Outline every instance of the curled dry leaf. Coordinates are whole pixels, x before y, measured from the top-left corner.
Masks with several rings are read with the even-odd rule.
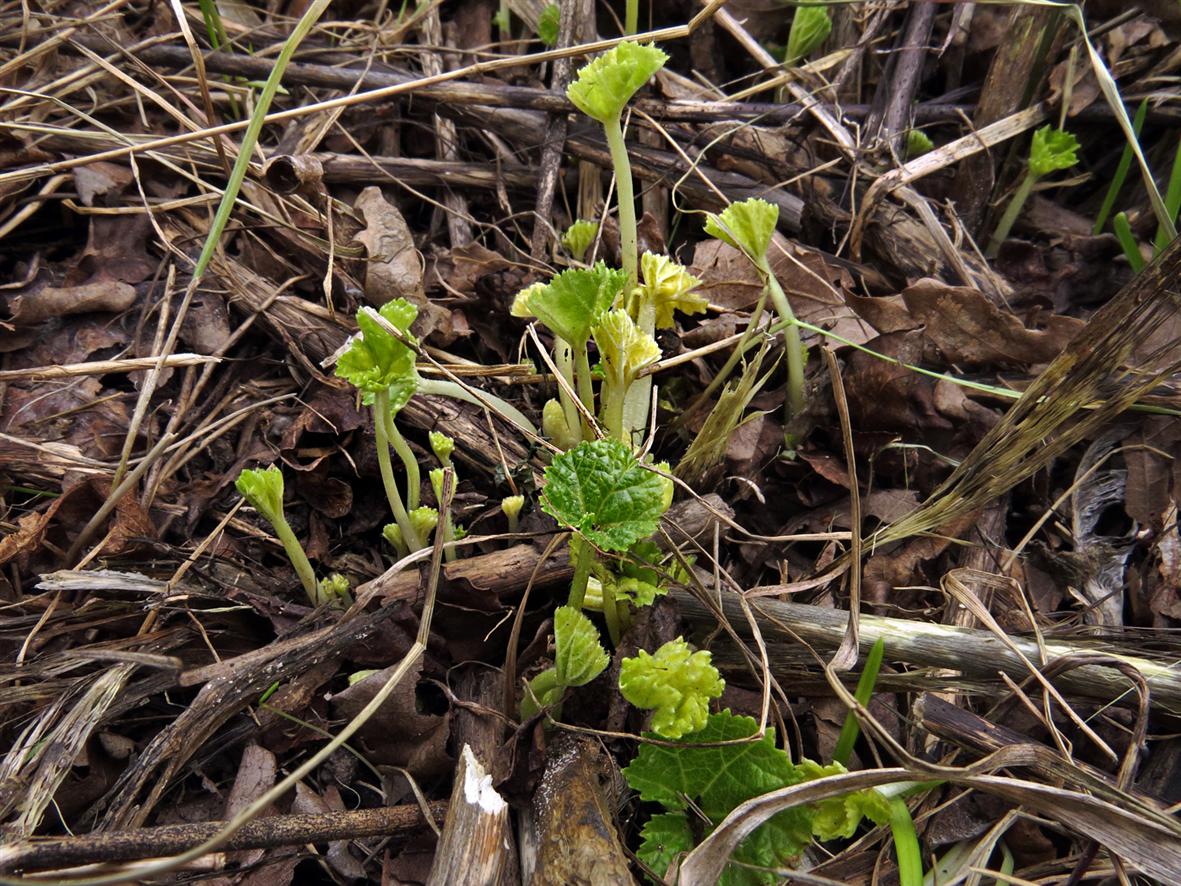
[[[31,325],[48,319],[90,312],[109,312],[116,313],[129,309],[134,303],[138,295],[135,287],[119,280],[100,278],[81,285],[60,287],[46,286],[12,297],[9,301],[10,322],[16,325]]]

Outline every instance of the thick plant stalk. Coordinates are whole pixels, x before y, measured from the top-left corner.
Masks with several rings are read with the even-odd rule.
[[[567,384],[559,386],[559,400],[565,416],[567,427],[571,433],[581,429],[583,425],[580,414],[569,391],[575,391],[575,385],[573,363],[573,352],[570,344],[563,339],[555,336],[554,355],[555,364]]]
[[[584,602],[588,581],[590,576],[594,553],[584,541],[576,533],[570,536],[570,558],[576,563],[567,604],[573,608],[581,610]]]
[[[615,174],[618,203],[620,245],[622,268],[628,276],[624,292],[629,294],[638,282],[638,261],[637,228],[631,167],[620,121],[617,117],[603,124]]]
[[[422,548],[422,542],[406,510],[394,476],[390,456],[390,442],[386,423],[382,416],[388,415],[390,407],[388,390],[374,395],[374,422],[379,468],[389,504],[396,523],[402,532],[403,541],[411,553]]]
[[[788,379],[786,404],[790,412],[790,417],[795,417],[802,413],[805,404],[804,389],[804,370],[803,349],[795,316],[789,302],[768,261],[764,258],[758,266],[765,278],[772,301],[782,321],[787,323],[784,334]]]

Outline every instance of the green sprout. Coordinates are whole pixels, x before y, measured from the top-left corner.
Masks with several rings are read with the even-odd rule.
[[[551,3],[543,8],[539,16],[536,30],[539,40],[548,48],[554,47],[557,43],[560,20],[560,7],[555,3]]]
[[[753,335],[764,306],[765,298],[769,294],[780,319],[784,323],[785,357],[787,368],[787,386],[786,407],[790,418],[802,413],[805,405],[804,352],[796,319],[789,302],[771,267],[768,254],[779,213],[778,207],[756,198],[729,205],[721,214],[708,214],[705,228],[707,233],[742,251],[755,266],[764,282],[764,290],[747,326],[747,334]],[[744,349],[741,344],[735,350],[726,372],[736,363]]]
[[[349,588],[347,579],[335,574],[322,581],[317,581],[314,571],[308,558],[285,517],[283,502],[284,498],[284,483],[281,469],[273,465],[265,469],[244,469],[235,481],[236,489],[271,525],[291,562],[312,605],[319,606],[325,603],[339,603],[347,601]]]
[[[985,251],[986,258],[995,258],[1021,212],[1035,184],[1042,178],[1054,172],[1071,168],[1077,163],[1077,151],[1079,144],[1074,134],[1046,125],[1034,133],[1026,172],[1011,199]]]
[[[377,311],[364,306],[356,317],[360,332],[350,339],[348,347],[337,360],[336,375],[350,382],[362,392],[364,402],[372,407],[380,472],[383,485],[399,531],[386,537],[400,540],[395,546],[404,553],[421,549],[424,539],[409,516],[419,505],[421,474],[415,455],[395,424],[394,417],[416,393],[433,394],[463,400],[493,410],[518,427],[535,435],[533,425],[514,407],[494,395],[483,393],[480,398],[451,381],[421,378],[415,366],[416,340],[409,330],[417,315],[417,308],[405,299],[399,298],[386,303]],[[407,497],[403,499],[394,477],[390,456],[391,447],[397,453],[407,473]]]
[[[419,388],[414,352],[406,342],[392,334],[376,321],[372,309],[363,308],[356,317],[361,332],[353,337],[348,348],[337,361],[335,372],[360,390],[372,408],[380,473],[389,504],[398,528],[403,551],[414,552],[423,546],[422,539],[407,512],[417,507],[420,483],[418,462],[394,424],[394,417]],[[409,329],[417,315],[417,309],[405,299],[395,299],[382,306],[378,314],[410,341]],[[390,447],[395,448],[407,472],[408,509],[395,480],[390,455]]]
[[[457,539],[456,529],[449,510],[442,518],[443,542],[449,546],[444,549],[444,557],[449,562],[453,562],[457,556],[456,549],[448,544]],[[442,506],[443,498],[442,492],[446,468],[434,468],[429,473],[429,478],[436,501]],[[440,518],[436,513],[436,523]]]
[[[567,96],[580,110],[603,125],[614,168],[618,194],[620,245],[628,292],[636,285],[638,254],[634,194],[630,163],[621,125],[622,112],[629,100],[667,61],[668,55],[652,44],[642,45],[623,41],[581,69],[567,90]]]
[[[908,131],[905,152],[906,159],[909,160],[930,152],[934,148],[934,144],[928,135],[921,130],[912,128]]]
[[[627,300],[628,312],[635,321],[641,336],[652,340],[657,329],[673,328],[675,311],[690,314],[704,313],[709,301],[694,291],[703,282],[688,272],[684,267],[665,256],[646,252],[640,259],[642,283],[631,290]],[[639,439],[648,423],[651,404],[652,376],[629,380],[625,400],[622,432]],[[610,429],[609,419],[604,418]]]
[[[455,445],[454,439],[445,434],[435,431],[428,432],[428,440],[432,450],[442,467],[449,467],[452,463],[451,457],[454,451]]]
[[[568,435],[579,441],[590,433],[568,391],[575,391],[585,411],[592,415],[594,410],[593,384],[587,346],[594,329],[622,291],[626,281],[625,274],[600,262],[588,269],[569,269],[555,276],[547,284],[535,284],[517,294],[511,312],[516,316],[533,316],[547,326],[560,340],[554,347],[554,361],[566,384],[560,388],[560,399]]]
[[[626,398],[641,370],[660,359],[661,353],[658,345],[652,336],[641,331],[629,313],[623,309],[616,309],[607,313],[594,328],[593,333],[604,375],[601,391],[602,421],[608,433],[616,439],[626,442],[631,440],[633,428],[625,426],[625,408]]]
[[[505,496],[501,501],[500,507],[502,512],[507,517],[509,533],[514,533],[518,532],[519,524],[519,516],[524,504],[524,496],[520,495]]]
[[[793,16],[785,57],[785,63],[790,66],[796,64],[820,46],[828,37],[832,29],[832,25],[828,10],[823,6],[798,6]]]
[[[593,243],[598,233],[599,226],[597,222],[580,219],[572,223],[563,234],[561,240],[562,244],[576,260],[582,261],[587,251]]]
[[[555,646],[555,665],[537,675],[529,683],[521,705],[523,718],[532,716],[544,708],[557,708],[566,689],[586,685],[606,669],[609,663],[609,656],[601,644],[598,631],[588,617],[576,607],[564,606],[557,609],[554,616]]]

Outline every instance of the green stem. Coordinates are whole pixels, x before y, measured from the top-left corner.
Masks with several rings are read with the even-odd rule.
[[[1101,233],[1122,188],[1130,168],[1133,157],[1133,152],[1130,144],[1125,144],[1114,175],[1097,216],[1093,229],[1093,234],[1097,236]],[[1143,126],[1148,107],[1148,101],[1146,97],[1140,104],[1133,122],[1133,131],[1138,136]]]
[[[854,694],[856,701],[864,707],[868,706],[880,669],[884,654],[885,643],[884,638],[878,638],[867,657]],[[846,767],[850,758],[860,731],[860,723],[851,709],[847,714],[832,755],[832,760]]]
[[[559,401],[563,409],[567,426],[571,434],[578,434],[582,426],[582,422],[571,392],[575,390],[575,382],[573,364],[573,352],[570,344],[560,337],[555,337],[554,358],[555,364],[567,384],[559,386]]]
[[[593,379],[590,368],[588,351],[586,341],[574,348],[575,374],[579,398],[588,414],[594,415],[594,402]],[[583,439],[591,439],[593,435],[585,420],[578,425],[584,428]]]
[[[318,586],[314,571],[306,554],[301,545],[283,514],[279,514],[272,522],[273,528],[296,572],[312,605],[316,606],[320,605]]]
[[[626,421],[626,408],[627,396],[635,390],[636,384],[627,386],[623,379],[607,379],[600,388],[600,396],[602,407],[601,417],[604,426],[610,436],[623,442],[629,442],[632,428]]]
[[[575,569],[568,599],[568,605],[576,609],[581,610],[585,596],[594,556],[594,550],[575,533],[570,539],[569,545],[571,558],[575,563]]]
[[[403,540],[411,553],[422,548],[422,542],[408,515],[394,477],[390,456],[390,442],[387,424],[383,417],[389,414],[390,407],[388,390],[375,394],[373,407],[377,454],[381,476],[393,516],[402,533]]]
[[[1144,268],[1145,262],[1133,233],[1126,213],[1121,211],[1112,218],[1112,225],[1115,235],[1119,241],[1126,257],[1134,272],[1138,273]]]
[[[411,449],[405,439],[396,426],[393,415],[387,412],[385,416],[387,435],[394,450],[398,455],[405,468],[407,476],[407,494],[408,510],[412,511],[418,507],[420,502],[420,493],[421,475],[418,463]]]
[[[628,276],[624,292],[628,295],[637,286],[638,262],[637,229],[633,185],[630,162],[619,117],[616,117],[603,124],[615,174],[618,202],[620,245],[622,268]]]
[[[621,426],[627,435],[639,438],[634,441],[638,446],[648,425],[650,416],[652,391],[654,382],[653,375],[646,375],[626,385]],[[641,332],[651,335],[655,334],[655,306],[650,299],[643,299],[639,305],[637,325]],[[628,437],[624,435],[621,439],[627,443]]]
[[[799,333],[799,327],[792,309],[784,292],[772,270],[765,255],[757,265],[765,278],[772,301],[781,320],[787,324],[784,329],[785,349],[788,376],[786,405],[790,411],[789,418],[799,416],[804,410],[805,400],[803,348]]]
[[[1181,141],[1179,141],[1169,179],[1165,199],[1165,207],[1170,220],[1175,221],[1181,205]],[[1155,247],[1155,253],[1158,254],[1168,245],[1172,238],[1162,225],[1158,225],[1158,229],[1154,243]]]
[[[610,582],[603,581],[602,586],[602,610],[611,642],[614,646],[619,647],[622,632],[621,620],[613,588]]]
[[[509,423],[530,435],[537,436],[538,432],[536,428],[519,410],[496,395],[482,390],[477,395],[470,392],[460,385],[450,380],[422,378],[418,380],[417,393],[447,397],[470,403],[482,408],[488,408]]]
[[[1020,214],[1038,178],[1028,170],[1017,189],[1014,193],[991,239],[985,252],[986,258],[991,259],[996,257],[1001,246],[1007,237]]]
[[[923,869],[921,852],[912,816],[904,800],[900,797],[893,797],[890,801],[890,816],[889,821],[898,862],[900,886],[923,886]]]
[[[626,0],[625,9],[625,24],[624,31],[625,35],[630,36],[636,34],[638,29],[638,0]]]

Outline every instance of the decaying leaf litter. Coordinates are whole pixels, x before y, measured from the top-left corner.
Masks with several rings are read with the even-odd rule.
[[[245,5],[114,3],[0,7],[0,343],[0,584],[5,649],[0,874],[119,882],[156,870],[233,882],[774,882],[791,874],[844,882],[978,879],[989,870],[1039,883],[1112,877],[1181,880],[1176,754],[1177,482],[1178,119],[1175,109],[1176,6],[886,3],[767,9],[739,2],[639,7],[639,38],[670,58],[621,102],[621,143],[594,101],[565,91],[589,60],[618,51],[625,6],[492,4],[291,3],[266,13]],[[337,368],[360,314],[409,361],[415,389],[386,424]],[[575,499],[552,466],[600,461],[609,455],[653,502],[676,490],[656,530],[581,488]],[[242,471],[276,465],[282,512],[315,574],[341,593],[300,582],[267,519],[234,489]],[[530,291],[577,292],[598,266],[610,290],[582,333]],[[431,524],[420,550],[392,526],[386,474]],[[245,133],[280,59],[281,81],[254,146]],[[867,695],[851,694],[877,640],[885,663]],[[630,163],[638,225],[614,208],[632,187],[617,167],[621,149]],[[845,760],[837,736],[852,706],[862,734]],[[740,206],[778,228],[754,249]],[[983,251],[1007,216],[1016,223],[989,260]],[[245,172],[235,204],[222,199],[235,163]],[[677,307],[644,317],[642,290]],[[693,780],[716,767],[732,782]]]

